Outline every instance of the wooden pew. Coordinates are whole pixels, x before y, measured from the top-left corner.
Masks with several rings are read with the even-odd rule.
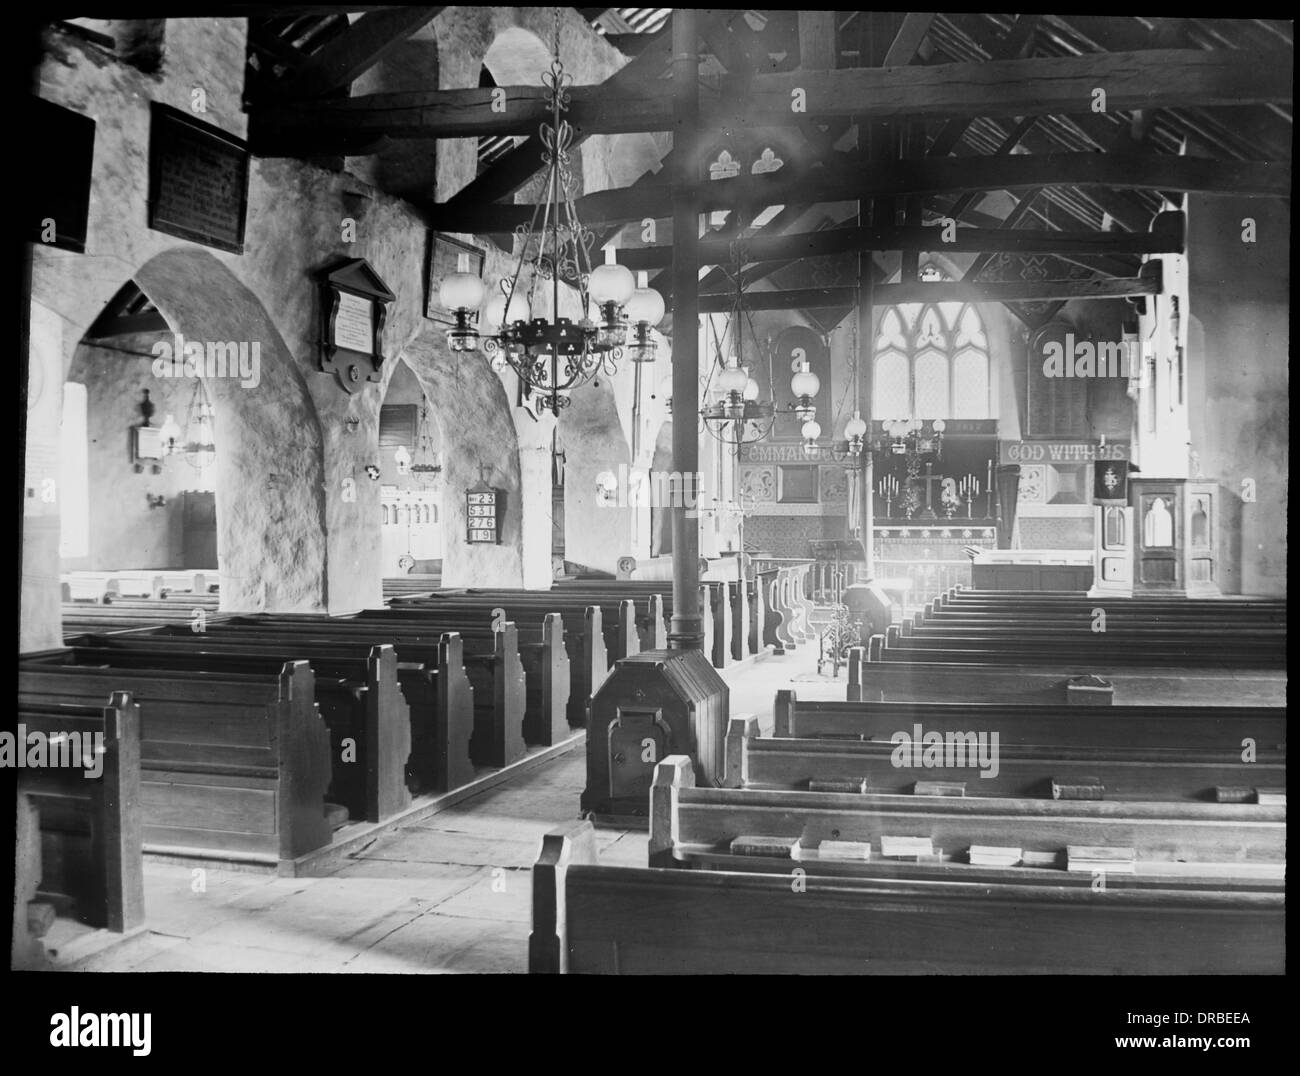
[[[588,605],[576,616],[533,605],[512,602],[507,605],[498,602],[495,606],[505,609],[506,615],[526,631],[544,633],[548,617],[558,615],[569,664],[569,687],[566,712],[567,724],[573,727],[585,727],[587,702],[608,674],[610,663],[600,605]],[[422,632],[427,624],[433,631],[452,624],[466,625],[481,624],[485,616],[491,618],[491,608],[479,602],[468,605],[437,603],[428,605],[414,604],[382,610],[365,610],[347,623],[374,625],[385,630]],[[553,716],[551,726],[557,735],[560,727]],[[623,624],[631,623],[625,614]]]
[[[500,632],[465,626],[459,633],[462,642],[464,670],[473,689],[474,731],[470,743],[470,756],[478,765],[500,767],[515,761],[526,752],[523,735],[525,684],[515,625],[507,622]],[[396,643],[387,632],[345,626],[356,621],[324,622],[325,618],[306,614],[287,621],[242,616],[217,628],[207,636],[236,646],[269,645],[307,657],[331,653],[331,648],[365,645],[380,638]],[[437,657],[436,640],[451,630],[446,625],[419,641],[406,638],[399,656],[406,663],[430,664]]]
[[[306,661],[287,663],[276,677],[89,667],[19,660],[19,704],[89,703],[128,690],[140,708],[144,840],[147,850],[268,861],[291,860],[330,843],[331,831],[325,812],[325,794],[330,778],[329,734],[316,706],[314,674]]]
[[[302,631],[326,639],[390,642],[397,648],[399,660],[430,663],[431,649],[442,635],[455,631],[465,639],[474,637],[476,646],[485,641],[492,621],[485,611],[474,621],[432,616],[389,624],[380,620],[305,614],[263,614],[235,617],[214,629],[211,635],[294,635]],[[524,739],[527,743],[550,746],[571,734],[566,714],[570,693],[570,663],[565,646],[563,618],[557,613],[545,614],[539,627],[515,626],[516,653],[525,675]],[[513,666],[514,658],[507,658],[507,667]]]
[[[332,653],[359,656],[373,646],[391,645],[397,650],[397,679],[410,711],[410,758],[406,768],[407,786],[412,793],[446,792],[470,782],[476,775],[468,747],[475,728],[475,693],[465,667],[463,640],[459,633],[443,631],[415,634],[386,630],[382,625],[312,614],[270,614],[233,618],[215,625],[202,637],[212,645],[256,649],[273,649],[328,660]],[[184,628],[161,628],[145,637],[156,638],[160,634],[189,639]]]
[[[1142,692],[1145,696],[1167,698],[1171,704],[1201,704],[1208,700],[1217,705],[1244,706],[1284,706],[1287,676],[1283,670],[1230,668],[1217,670],[1182,666],[1110,666],[1102,662],[1054,662],[1036,665],[1012,663],[990,664],[951,662],[866,661],[864,648],[850,648],[846,694],[847,701],[1000,702],[1063,703],[1069,701],[1068,684],[1084,675],[1097,675],[1115,684],[1117,698],[1121,703],[1126,692]]]
[[[1059,634],[1050,626],[1014,634],[990,635],[977,630],[966,636],[920,633],[904,636],[894,624],[882,635],[873,636],[868,645],[868,660],[992,664],[1046,664],[1068,666],[1086,663],[1119,666],[1194,666],[1218,668],[1284,668],[1286,653],[1284,636],[1273,641],[1245,640],[1193,634],[1173,639],[1141,634],[1092,633],[1073,636]]]
[[[986,885],[974,897],[969,884],[899,880],[780,875],[618,867],[598,864],[592,823],[583,821],[545,835],[533,872],[533,922],[529,942],[529,969],[535,973],[649,974],[935,974],[1112,974],[1283,973],[1284,897],[1281,893],[1222,893],[1178,890],[1093,892],[1090,888],[1036,885]]]
[[[945,725],[917,723],[901,730],[907,740],[856,740],[760,736],[757,717],[732,716],[726,738],[726,788],[815,790],[826,783],[858,786],[874,794],[934,794],[1055,799],[1086,798],[1120,801],[1168,801],[1239,802],[1256,789],[1284,789],[1286,782],[1285,751],[1262,749],[1251,762],[1243,761],[1240,743],[1218,751],[1180,747],[1071,746],[1003,743],[998,729],[975,731],[969,719],[954,717]],[[926,752],[923,738],[932,732],[941,738]]]
[[[379,822],[405,810],[411,803],[408,775],[413,727],[423,715],[412,715],[399,683],[397,655],[393,647],[323,643],[304,637],[293,641],[273,638],[242,639],[236,634],[79,636],[70,641],[70,651],[54,651],[44,656],[78,665],[107,665],[116,668],[207,671],[217,673],[275,675],[286,663],[303,658],[310,663],[315,675],[315,698],[330,733],[332,777],[326,796],[329,801],[346,807],[352,819]]]
[[[40,938],[46,932],[33,904],[53,907],[91,925],[123,934],[143,924],[145,915],[142,859],[140,727],[139,709],[127,692],[114,692],[105,707],[47,702],[31,697],[20,697],[17,721],[24,733],[15,750],[25,751],[27,735],[39,732],[50,746],[42,769],[17,769],[17,833],[13,952],[15,967],[37,967],[45,963]],[[99,775],[88,777],[84,751],[93,748],[98,739]],[[79,741],[68,740],[69,733],[80,737]],[[69,750],[78,741],[79,753]]]
[[[518,619],[516,614],[531,613],[529,620],[536,620],[550,612],[558,612],[568,620],[581,624],[587,609],[594,606],[602,609],[601,622],[610,665],[621,658],[639,653],[641,649],[641,633],[636,623],[641,612],[648,614],[648,602],[643,602],[644,610],[638,610],[636,601],[605,592],[592,595],[500,589],[473,588],[462,592],[442,591],[430,599],[404,604],[403,610],[416,607],[427,609],[436,607],[473,615],[491,608],[503,608],[508,619]]]
[[[659,581],[615,580],[598,582],[578,579],[554,581],[553,592],[567,601],[581,599],[596,605],[612,600],[634,600],[636,612],[635,616],[641,651],[667,648],[668,621],[672,608],[672,580]]]
[[[1082,719],[1078,708],[1067,704],[879,702],[800,700],[793,690],[778,690],[774,706],[774,735],[781,737],[845,737],[855,739],[885,739],[920,722],[927,728],[964,728],[999,733],[1002,745],[1051,744],[1062,746],[1125,747],[1143,748],[1169,746],[1240,752],[1247,738],[1264,750],[1286,749],[1286,707],[1180,706],[1126,706],[1090,708]]]
[[[108,597],[119,593],[119,585],[112,572],[74,572],[61,574],[61,593],[63,602],[88,602],[102,604]]]
[[[653,866],[688,866],[703,855],[714,865],[726,858],[732,841],[743,834],[787,838],[801,849],[817,850],[824,840],[870,843],[872,860],[884,854],[881,837],[928,839],[939,858],[961,861],[973,845],[1016,848],[1029,866],[1067,866],[1067,849],[1123,846],[1131,851],[1136,868],[1169,873],[1281,874],[1285,866],[1285,806],[1183,802],[1122,802],[785,791],[695,787],[693,769],[687,756],[671,756],[658,765],[651,790],[649,862]],[[749,857],[731,856],[731,862],[749,862]]]

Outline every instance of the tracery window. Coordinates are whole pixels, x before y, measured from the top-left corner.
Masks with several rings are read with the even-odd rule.
[[[872,418],[887,420],[902,418],[986,419],[997,418],[990,373],[988,339],[978,309],[967,302],[907,303],[887,308],[883,313],[875,343]],[[920,272],[923,280],[943,279],[936,267],[927,264]]]

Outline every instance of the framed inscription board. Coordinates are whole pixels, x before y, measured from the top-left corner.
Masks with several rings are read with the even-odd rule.
[[[467,490],[467,542],[471,544],[497,544],[500,540],[500,518],[503,505],[503,492],[481,483]]]
[[[80,253],[85,251],[94,149],[95,122],[92,118],[37,97],[32,103],[36,116],[36,125],[43,135],[41,151],[31,156],[25,165],[32,169],[32,195],[27,203],[33,218],[33,241]]]
[[[246,142],[179,110],[154,102],[151,115],[148,227],[228,252],[242,254],[247,210],[249,155]]]
[[[350,395],[366,381],[380,381],[383,361],[382,332],[388,307],[395,296],[365,259],[345,259],[320,275],[320,370],[334,374],[340,386]]]

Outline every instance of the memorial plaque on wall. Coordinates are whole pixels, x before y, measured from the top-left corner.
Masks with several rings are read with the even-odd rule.
[[[383,360],[383,332],[388,306],[396,297],[365,259],[344,259],[320,273],[320,330],[319,369],[334,374],[341,388],[351,395],[364,383],[380,381]]]
[[[76,112],[40,98],[33,100],[36,128],[42,132],[41,150],[29,158],[24,167],[30,169],[31,195],[27,203],[33,218],[33,233],[31,237],[34,241],[81,253],[85,251],[93,161],[95,120]]]
[[[152,107],[148,224],[150,228],[226,251],[242,254],[246,221],[249,157],[246,142],[178,110],[155,102]]]

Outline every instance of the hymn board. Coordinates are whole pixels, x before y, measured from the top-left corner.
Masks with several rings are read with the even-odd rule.
[[[503,515],[504,492],[489,486],[484,480],[467,489],[467,542],[471,544],[500,544],[500,526]]]

